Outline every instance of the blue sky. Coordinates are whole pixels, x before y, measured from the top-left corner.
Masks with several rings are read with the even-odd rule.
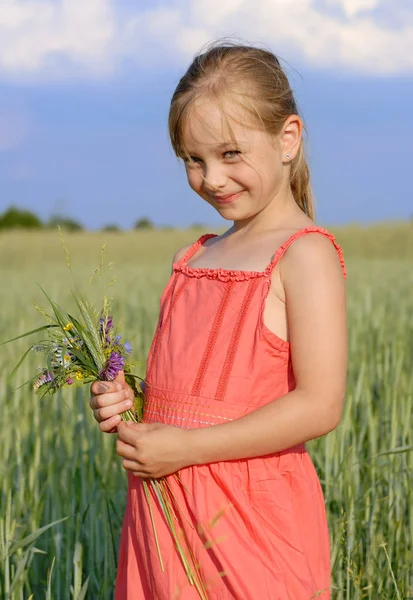
[[[0,212],[12,203],[35,211],[46,219],[56,210],[81,221],[90,229],[113,223],[129,228],[138,217],[147,216],[159,225],[222,224],[218,215],[188,188],[183,169],[170,150],[166,124],[170,98],[179,77],[202,44],[219,36],[236,34],[247,40],[263,42],[295,68],[286,67],[309,130],[309,160],[317,201],[318,221],[329,225],[353,222],[365,223],[390,219],[407,219],[413,216],[413,195],[410,186],[413,90],[413,5],[403,0],[341,0],[261,0],[258,10],[255,0],[228,0],[224,7],[216,0],[142,2],[102,0],[82,4],[81,0],[4,1],[0,7]]]

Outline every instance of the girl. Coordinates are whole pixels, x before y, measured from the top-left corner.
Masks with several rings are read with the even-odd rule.
[[[123,381],[92,384],[91,406],[103,432],[118,432],[117,451],[129,473],[129,492],[121,539],[116,590],[116,600],[193,600],[199,596],[189,584],[168,530],[156,508],[154,516],[166,572],[161,570],[141,478],[167,476],[179,470],[185,492],[173,477],[167,477],[183,513],[182,525],[208,588],[208,598],[215,600],[326,600],[330,598],[329,539],[322,490],[304,442],[328,433],[338,425],[342,411],[346,375],[345,270],[342,252],[331,233],[314,224],[309,178],[302,140],[303,125],[289,83],[276,57],[266,50],[226,43],[215,45],[197,57],[179,83],[171,101],[169,128],[174,152],[184,160],[189,186],[233,225],[222,235],[206,235],[174,256],[172,275],[163,292],[158,326],[147,361],[145,424],[120,423],[119,413],[130,407],[132,392]]]

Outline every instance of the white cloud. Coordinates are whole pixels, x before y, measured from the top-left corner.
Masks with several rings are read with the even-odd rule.
[[[2,0],[0,7],[0,69],[3,74],[20,77],[26,77],[33,74],[53,78],[65,77],[61,72],[62,61],[66,68],[70,66],[95,75],[105,74],[113,68],[113,56],[111,46],[116,35],[114,14],[110,0],[28,0]]]
[[[363,12],[370,11],[378,7],[380,3],[380,0],[327,0],[328,4],[341,8],[348,17],[353,17]]]
[[[373,75],[406,74],[413,72],[413,5],[405,0],[165,0],[162,6],[133,11],[121,10],[114,0],[2,0],[0,7],[0,77],[45,79],[91,77],[110,77],[125,58],[144,66],[184,65],[207,41],[218,37],[236,35],[247,40],[267,44],[276,52],[293,63],[298,60],[316,68],[343,69]]]

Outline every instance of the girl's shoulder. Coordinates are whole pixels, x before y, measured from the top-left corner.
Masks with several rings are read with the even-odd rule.
[[[174,264],[180,261],[191,248],[193,244],[189,244],[189,245],[184,246],[177,250],[174,255],[172,263]]]
[[[315,225],[312,225],[294,232],[277,251],[274,257],[274,262],[278,262],[283,258],[284,269],[292,269],[295,271],[304,269],[307,273],[330,268],[342,273],[346,278],[346,272],[343,252],[341,247],[337,242],[334,234],[323,227]],[[281,262],[279,267],[282,269]]]
[[[173,265],[182,261],[185,262],[190,256],[196,252],[201,245],[208,245],[208,240],[214,238],[221,237],[217,234],[212,234],[208,233],[202,235],[202,236],[188,245],[184,246],[177,250],[173,258]]]

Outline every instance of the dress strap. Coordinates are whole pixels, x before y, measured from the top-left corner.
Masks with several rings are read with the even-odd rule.
[[[191,245],[187,251],[176,264],[176,266],[184,266],[194,255],[197,251],[203,244],[204,242],[213,237],[217,237],[217,234],[204,234],[195,242]]]
[[[269,275],[291,244],[298,238],[310,233],[319,233],[330,239],[336,248],[339,257],[344,279],[347,276],[343,252],[336,240],[334,235],[323,228],[318,226],[311,226],[298,231],[292,235],[286,241],[281,247],[279,247],[267,269]]]

